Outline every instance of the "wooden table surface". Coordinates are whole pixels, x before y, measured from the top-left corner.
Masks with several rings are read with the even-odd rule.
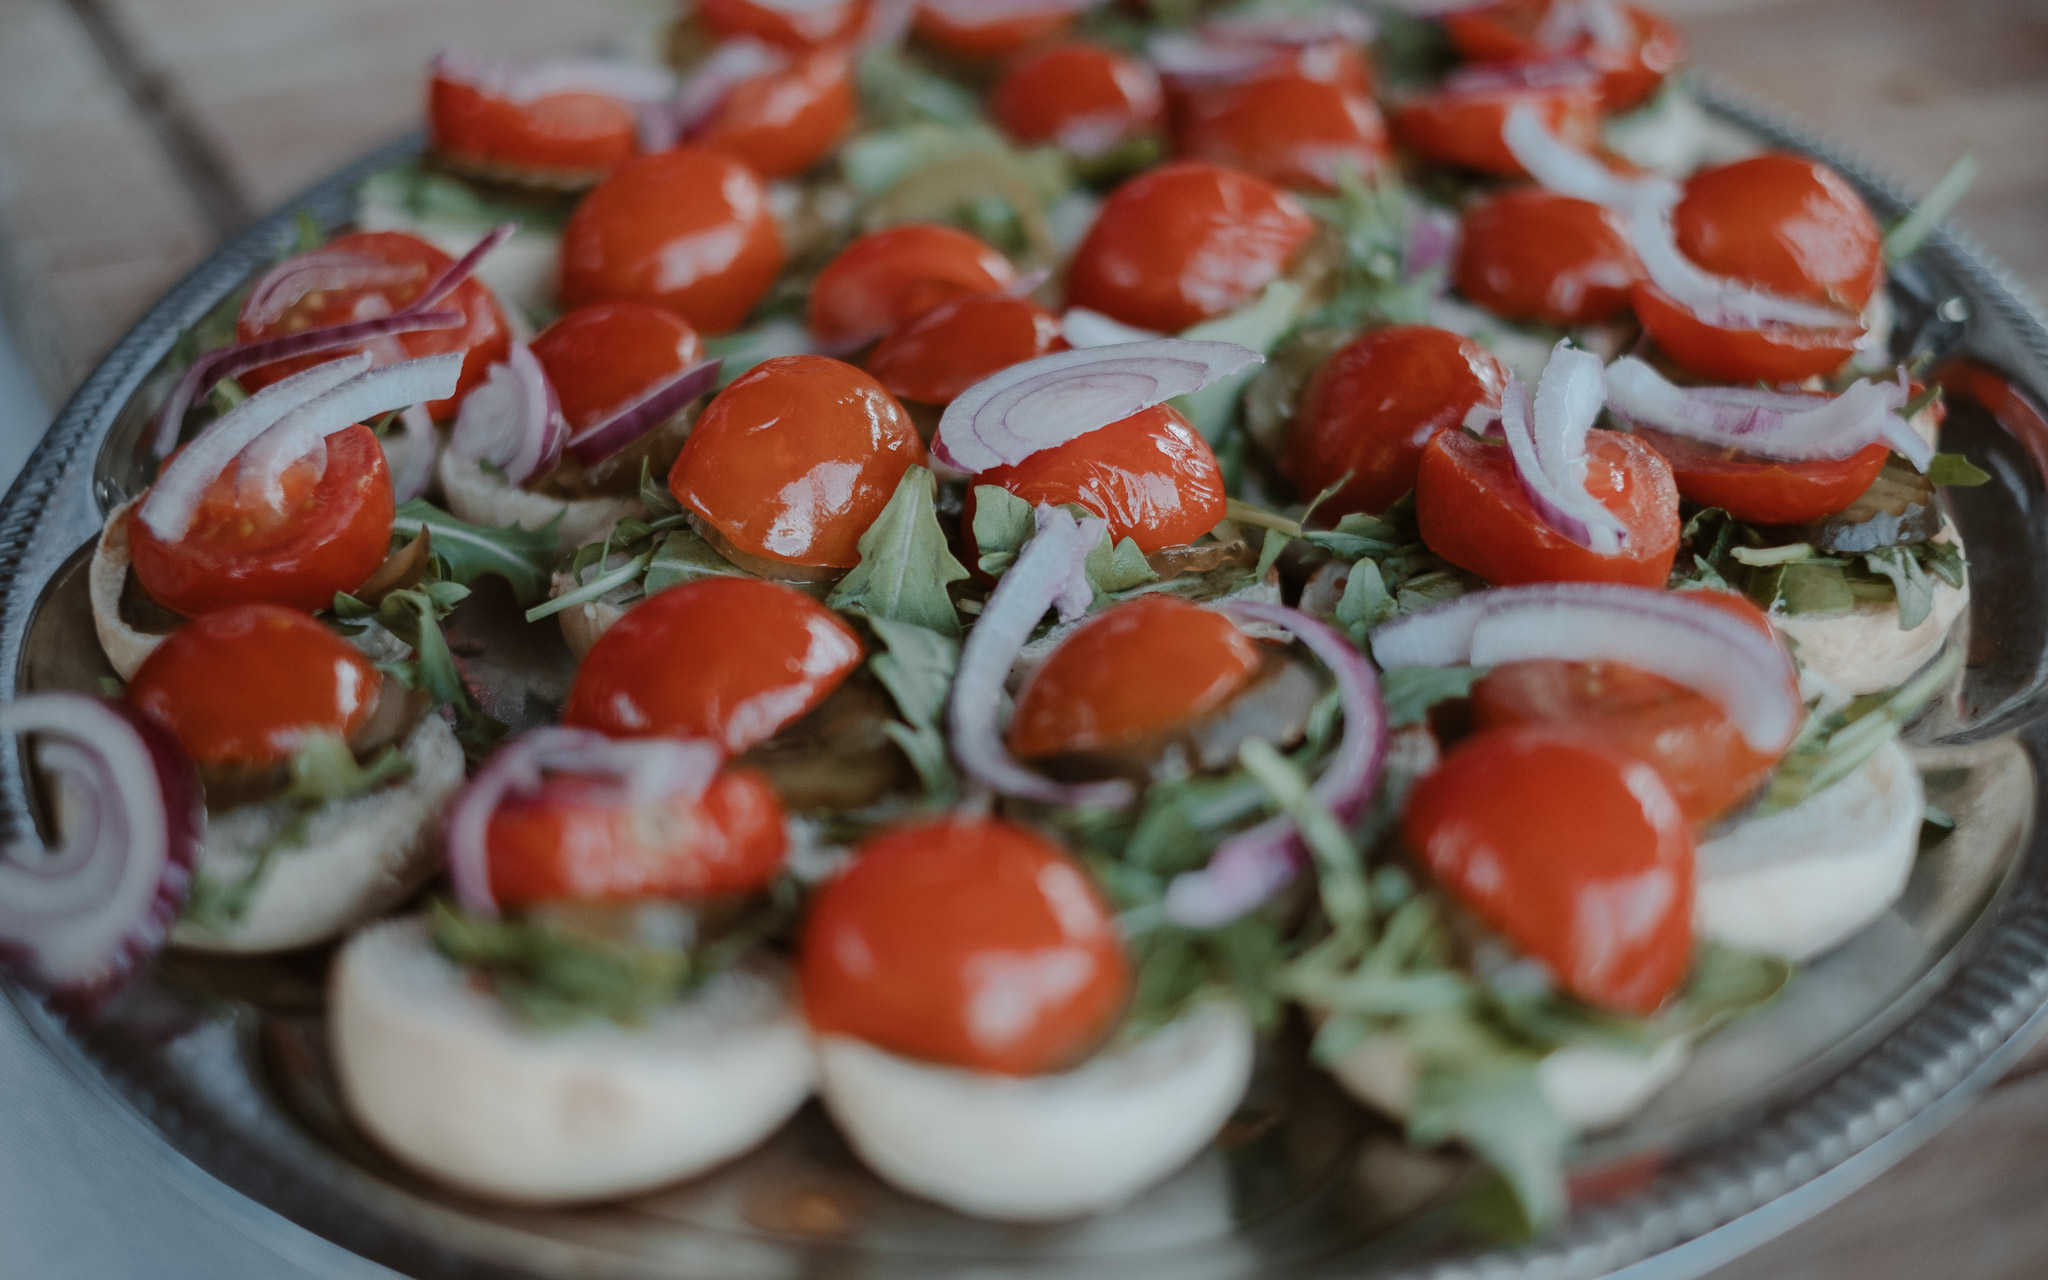
[[[443,44],[518,54],[584,45],[657,19],[653,0],[0,0],[0,313],[47,397],[58,404],[135,315],[217,241],[268,207],[417,118],[422,61]],[[1984,171],[1959,216],[2040,295],[2048,295],[2048,3],[2043,0],[1664,0],[1700,63],[1792,111],[1920,191],[1964,150],[1975,150]],[[1716,1280],[2019,1280],[2048,1274],[2048,1054],[2030,1059],[1957,1124],[1862,1192],[1714,1276]]]

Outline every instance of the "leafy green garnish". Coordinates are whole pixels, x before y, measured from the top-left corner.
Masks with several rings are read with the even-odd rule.
[[[1159,577],[1133,539],[1127,537],[1112,547],[1108,538],[1104,536],[1088,554],[1083,568],[1099,599],[1158,582]]]
[[[953,555],[937,518],[935,480],[927,467],[911,467],[904,473],[887,504],[859,540],[860,561],[831,594],[828,603],[834,609],[913,624],[951,637],[961,633],[958,615],[947,588],[969,575]]]
[[[519,222],[525,230],[556,233],[564,226],[576,203],[573,197],[539,194],[518,198],[503,194],[485,194],[484,189],[416,163],[382,170],[366,178],[358,189],[359,199],[369,207],[380,204],[401,212],[420,223],[455,223],[483,229],[508,221]]]
[[[1255,301],[1238,310],[1191,327],[1180,335],[1185,339],[1230,342],[1268,356],[1296,324],[1306,292],[1301,285],[1283,278],[1270,283]],[[1174,404],[1205,439],[1215,444],[1234,427],[1245,388],[1257,372],[1257,365],[1238,374],[1220,380],[1192,394],[1178,398]]]
[[[1308,318],[1307,325],[1352,330],[1374,324],[1427,322],[1430,298],[1437,292],[1442,269],[1414,273],[1407,260],[1413,221],[1419,215],[1416,200],[1398,178],[1387,172],[1367,180],[1352,171],[1339,174],[1337,195],[1310,201],[1312,212],[1337,233],[1343,250],[1327,300]]]
[[[1380,679],[1381,691],[1390,727],[1397,728],[1423,723],[1432,707],[1446,700],[1468,696],[1473,686],[1488,673],[1489,668],[1459,665],[1442,667],[1400,667],[1383,673]]]
[[[1805,543],[1774,545],[1765,534],[1732,519],[1721,509],[1706,509],[1694,515],[1684,527],[1683,543],[1692,553],[1692,565],[1676,570],[1671,585],[1679,589],[1706,587],[1743,592],[1762,609],[1792,615],[1835,615],[1849,612],[1862,602],[1896,602],[1901,630],[1919,626],[1931,612],[1938,580],[1960,589],[1967,574],[1961,548],[1953,542],[1927,540],[1864,552],[1822,553]]]
[[[932,803],[946,803],[960,788],[941,724],[959,657],[959,640],[925,627],[886,617],[869,617],[869,625],[885,648],[870,660],[870,668],[897,705],[902,720],[887,723],[882,728],[911,761]]]
[[[896,47],[880,46],[864,55],[857,66],[863,118],[888,126],[922,122],[956,125],[976,125],[985,119],[977,93],[937,72],[919,58]]]
[[[1929,233],[1954,210],[1977,179],[1980,166],[1973,152],[1964,152],[1912,210],[1886,233],[1882,244],[1886,262],[1895,262],[1916,253]]]
[[[558,548],[560,515],[540,529],[492,528],[468,524],[423,499],[412,499],[398,508],[393,521],[394,533],[410,540],[423,529],[431,532],[431,552],[446,579],[467,587],[484,575],[495,575],[508,582],[521,605],[531,605],[548,595],[551,564]]]
[[[1826,714],[1813,716],[1776,771],[1757,812],[1760,816],[1791,808],[1851,774],[1918,714],[1964,663],[1961,648],[1951,645],[1928,667],[1901,686],[1859,697]]]
[[[410,688],[424,690],[436,705],[449,706],[456,718],[458,735],[471,751],[487,747],[504,734],[506,726],[486,714],[475,704],[460,676],[439,624],[471,591],[458,583],[429,579],[415,588],[389,591],[375,607],[345,593],[336,593],[333,609],[338,628],[356,634],[368,622],[374,621],[413,649],[413,658],[383,668]]]
[[[972,532],[978,555],[978,566],[985,575],[998,576],[1007,570],[1035,532],[1035,518],[1031,503],[999,486],[982,485],[975,487]]]
[[[181,917],[199,928],[217,934],[227,933],[243,919],[280,854],[305,846],[316,806],[294,805],[290,815],[280,828],[256,850],[255,858],[240,876],[224,881],[203,873],[195,877]]]
[[[712,577],[745,577],[750,575],[724,558],[694,529],[682,526],[663,535],[646,567],[641,589],[649,596],[671,587]]]
[[[1944,452],[1935,454],[1930,463],[1926,475],[1935,485],[1941,487],[1975,487],[1989,482],[1992,478],[1991,474],[1976,466],[1962,455]]]

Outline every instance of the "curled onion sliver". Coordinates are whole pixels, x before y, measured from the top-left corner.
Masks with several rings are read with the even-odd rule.
[[[1376,33],[1375,23],[1369,14],[1360,9],[1345,7],[1331,7],[1312,15],[1265,14],[1255,12],[1218,15],[1205,22],[1201,29],[1204,34],[1222,40],[1296,46],[1302,46],[1331,41],[1359,44],[1371,43]]]
[[[622,803],[633,808],[650,808],[678,798],[694,799],[702,795],[718,773],[723,757],[717,746],[703,741],[662,738],[616,741],[592,730],[553,726],[532,730],[504,744],[451,803],[443,825],[450,877],[459,903],[471,914],[495,918],[499,910],[490,885],[488,834],[491,817],[507,799],[537,791],[547,773],[566,773],[613,780],[620,785]]]
[[[301,459],[322,451],[328,436],[388,412],[452,396],[458,386],[464,358],[460,353],[450,353],[369,368],[282,416],[258,436],[240,456],[237,478],[238,497],[252,505],[259,502],[281,509],[284,501],[282,479],[287,469]]]
[[[1159,338],[1055,353],[1006,368],[967,389],[945,409],[934,443],[934,455],[946,464],[971,475],[1001,465],[1014,465],[1042,450],[1052,448],[1175,398],[1198,390],[1264,360],[1260,353],[1232,343]]]
[[[1257,44],[1216,39],[1183,32],[1168,32],[1153,35],[1146,43],[1146,57],[1160,75],[1180,87],[1189,89],[1226,87],[1258,74],[1274,62],[1277,53],[1273,48]]]
[[[37,756],[57,786],[59,847],[47,850],[32,833],[10,845],[0,857],[0,958],[39,989],[83,998],[112,986],[161,948],[191,885],[206,821],[197,769],[168,733],[118,703],[65,692],[24,695],[0,709],[0,733],[39,736]]]
[[[1289,632],[1331,671],[1337,686],[1344,728],[1338,748],[1309,793],[1344,825],[1353,822],[1370,802],[1387,754],[1388,728],[1377,678],[1369,663],[1348,638],[1309,614],[1282,606],[1248,601],[1225,604],[1220,610],[1237,621],[1271,625]],[[1169,884],[1163,905],[1167,919],[1189,928],[1217,928],[1258,907],[1297,875],[1304,859],[1296,823],[1283,815],[1271,818],[1222,842],[1204,869],[1179,875]]]
[[[424,496],[432,477],[438,443],[431,417],[424,406],[415,404],[401,411],[400,420],[408,446],[404,467],[392,477],[394,501],[400,504]]]
[[[311,292],[393,287],[410,283],[425,273],[420,264],[394,263],[378,257],[345,250],[323,249],[293,256],[278,264],[255,283],[244,305],[244,314],[252,324],[268,327]]]
[[[790,55],[762,41],[741,37],[720,42],[708,57],[701,61],[671,96],[644,104],[639,121],[643,150],[658,151],[672,148],[710,121],[733,90],[754,79],[780,71],[790,64]]]
[[[449,450],[456,456],[491,463],[515,488],[551,467],[557,462],[567,433],[560,402],[539,361],[524,343],[512,343],[506,361],[492,365],[485,378],[465,399],[450,438]]]
[[[712,357],[655,386],[634,403],[566,440],[566,447],[582,464],[591,465],[610,457],[670,419],[685,406],[716,387],[723,359]]]
[[[1641,360],[1626,356],[1607,369],[1607,404],[1617,416],[1633,424],[1762,457],[1793,461],[1847,458],[1876,442],[1884,442],[1924,472],[1932,461],[1934,448],[1901,416],[1911,394],[1903,373],[1895,383],[1862,379],[1834,397],[1730,387],[1678,387]]]
[[[654,101],[674,92],[674,77],[662,67],[606,59],[586,58],[557,58],[526,64],[502,62],[459,52],[445,51],[435,56],[430,66],[433,76],[469,86],[487,95],[514,103],[529,103],[557,94],[584,93],[606,96],[628,103]]]
[[[1593,156],[1564,143],[1544,125],[1534,110],[1524,103],[1511,108],[1503,128],[1502,139],[1515,159],[1541,186],[1556,193],[1596,203],[1624,212],[1640,201],[1676,192],[1676,185],[1661,177],[1631,178],[1615,173]]]
[[[1519,379],[1511,374],[1502,398],[1501,422],[1521,488],[1545,523],[1574,543],[1603,556],[1617,555],[1629,538],[1626,524],[1586,489],[1588,436],[1604,405],[1605,389],[1601,360],[1593,354],[1572,348],[1566,339],[1558,343],[1540,378],[1533,405]]]
[[[1382,670],[1408,666],[1492,665],[1527,660],[1622,663],[1691,687],[1718,702],[1749,744],[1767,754],[1785,750],[1798,730],[1803,713],[1793,661],[1776,638],[1694,592],[1601,583],[1552,583],[1488,589],[1383,623],[1369,636],[1373,655]]]
[[[481,261],[518,231],[518,223],[509,221],[495,226],[419,295],[401,310],[400,315],[419,313],[435,306],[451,294],[472,275]]]
[[[1099,6],[1105,0],[923,0],[920,7],[956,25],[980,26],[1019,17],[1081,12]]]

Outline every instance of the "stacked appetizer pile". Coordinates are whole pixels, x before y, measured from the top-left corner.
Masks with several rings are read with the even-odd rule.
[[[1686,97],[1668,24],[1613,0],[1491,0],[1428,19],[1330,4],[1019,0],[696,0],[645,62],[434,60],[425,158],[367,183],[357,230],[305,242],[201,327],[159,417],[157,481],[109,518],[91,566],[92,611],[121,696],[30,695],[0,711],[9,732],[34,735],[62,845],[0,863],[0,939],[27,978],[73,996],[105,990],[161,945],[256,954],[334,943],[330,1043],[354,1119],[401,1161],[470,1194],[541,1204],[617,1198],[706,1170],[758,1144],[814,1093],[875,1172],[915,1194],[994,1219],[1056,1220],[1114,1207],[1186,1163],[1239,1105],[1260,1043],[1292,1016],[1312,1029],[1314,1061],[1424,1144],[1459,1142],[1499,1168],[1534,1223],[1557,1215],[1571,1142],[1628,1116],[1680,1069],[1697,1040],[1886,909],[1905,885],[1923,825],[1921,784],[1895,733],[1956,670],[1945,638],[1966,603],[1965,559],[1935,489],[1982,476],[1935,447],[1940,402],[1888,348],[1884,279],[1928,218],[1885,236],[1843,177],[1796,154],[1737,154]],[[575,652],[573,683],[494,702],[441,632],[483,575],[504,578],[541,642]]]

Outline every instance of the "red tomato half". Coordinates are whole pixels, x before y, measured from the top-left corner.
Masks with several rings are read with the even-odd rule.
[[[1181,155],[1232,167],[1282,186],[1325,192],[1335,191],[1338,177],[1347,170],[1361,176],[1373,173],[1390,154],[1386,125],[1372,98],[1294,69],[1257,76],[1241,83],[1192,95],[1184,110],[1178,135]]]
[[[1883,467],[1890,450],[1884,443],[1875,443],[1849,457],[1836,460],[1783,461],[1747,456],[1658,432],[1640,429],[1637,433],[1670,463],[1680,495],[1702,506],[1723,508],[1738,521],[1764,525],[1813,523],[1841,511],[1867,491]]]
[[[1167,405],[1161,405],[1036,454],[1017,464],[977,473],[974,483],[1000,486],[1034,504],[1077,504],[1107,521],[1112,542],[1130,538],[1146,554],[1191,542],[1212,530],[1225,517],[1227,502],[1222,474],[1212,450],[1181,414]]]
[[[1619,555],[1604,556],[1575,544],[1544,522],[1522,490],[1505,441],[1479,440],[1463,430],[1440,431],[1424,450],[1417,478],[1417,515],[1423,541],[1439,556],[1497,586],[1554,581],[1605,581],[1661,588],[1669,579],[1679,539],[1678,493],[1669,466],[1648,444],[1632,436],[1600,429],[1589,433],[1587,491],[1623,520],[1630,536]]]
[[[428,119],[429,146],[439,157],[457,167],[492,177],[562,186],[579,186],[594,182],[638,151],[637,118],[630,104],[601,93],[580,91],[551,93],[531,101],[517,101],[493,94],[467,81],[436,74],[430,83]]]
[[[977,1071],[1024,1076],[1056,1071],[1077,1064],[1108,1035],[1130,997],[1132,971],[1110,909],[1082,866],[1045,837],[1001,819],[956,817],[887,830],[862,844],[851,867],[814,898],[800,943],[799,972],[804,1009],[814,1032],[855,1037],[890,1051]]]
[[[1569,57],[1585,61],[1600,72],[1603,107],[1610,112],[1622,112],[1646,102],[1683,58],[1683,44],[1673,26],[1655,13],[1632,5],[1611,5],[1626,38],[1612,43],[1587,23],[1567,20],[1579,7],[1578,0],[1501,0],[1490,5],[1447,13],[1442,20],[1447,34],[1463,57],[1478,62],[1513,62],[1553,57]]]
[[[1164,121],[1164,94],[1158,77],[1145,62],[1099,45],[1076,42],[1060,44],[1016,59],[993,91],[989,108],[1009,136],[1025,145],[1057,144],[1080,155],[1098,155],[1125,140],[1155,131]]]
[[[168,544],[131,514],[129,531],[134,574],[152,600],[188,617],[233,605],[270,602],[309,612],[331,607],[336,592],[352,592],[371,577],[389,554],[395,502],[382,448],[368,428],[357,425],[327,438],[324,469],[308,458],[292,465],[283,476],[284,510],[246,509],[238,500],[236,471],[231,467],[210,486],[186,535]]]
[[[1693,847],[1683,813],[1656,771],[1580,730],[1533,726],[1482,732],[1468,739],[1417,784],[1405,807],[1402,835],[1436,878],[1487,924],[1548,968],[1566,992],[1592,1005],[1638,1016],[1651,1014],[1678,988],[1692,957]]]
[[[831,152],[850,131],[858,110],[850,57],[843,49],[827,48],[807,54],[790,67],[747,80],[732,89],[701,129],[691,134],[691,142],[725,152],[769,178],[792,176],[810,169]]]
[[[237,341],[251,343],[348,322],[392,315],[406,307],[455,263],[433,245],[403,232],[364,232],[339,236],[318,252],[349,253],[384,263],[395,270],[393,284],[312,291],[293,301],[278,314],[258,314],[252,302],[245,302],[237,321]],[[441,354],[464,353],[463,369],[455,397],[427,405],[437,419],[452,416],[464,396],[484,379],[490,366],[508,358],[511,332],[492,292],[472,276],[434,309],[459,311],[465,319],[457,328],[402,334],[363,348],[339,349],[277,361],[240,374],[241,384],[251,392],[342,355],[368,348],[376,365]]]
[[[734,381],[705,407],[668,477],[672,493],[743,553],[799,565],[850,568],[859,562],[858,540],[889,500],[905,471],[926,461],[924,445],[907,413],[871,376],[852,366],[821,356],[790,356],[766,361]]]
[[[954,57],[970,60],[1001,59],[1039,42],[1062,35],[1072,27],[1076,15],[1072,5],[1050,5],[1042,12],[1023,12],[984,18],[968,17],[969,7],[958,2],[941,6],[920,4],[914,19],[914,34],[921,40]]]
[[[534,338],[531,348],[556,392],[572,432],[579,432],[634,404],[651,388],[704,361],[704,345],[695,330],[675,313],[643,302],[597,303],[563,315]]]
[[[1438,431],[1459,425],[1477,405],[1498,409],[1508,373],[1495,357],[1477,342],[1451,331],[1424,326],[1395,326],[1368,331],[1325,361],[1312,378],[1300,402],[1279,467],[1307,500],[1350,476],[1341,489],[1317,508],[1317,518],[1332,522],[1348,513],[1382,511],[1414,488],[1423,448]]]
[[[592,647],[573,681],[562,722],[623,737],[668,736],[706,739],[736,754],[764,741],[823,701],[861,663],[862,645],[850,627],[834,613],[794,588],[753,578],[707,578],[661,591],[625,614]]]
[[[274,605],[249,603],[204,614],[172,633],[142,663],[126,691],[129,704],[173,734],[197,763],[215,765],[264,765],[288,760],[309,734],[326,733],[348,738],[371,716],[381,681],[380,673],[356,648],[305,613]]]
[[[712,148],[688,146],[636,158],[621,166],[583,199],[569,220],[562,237],[562,303],[570,309],[604,301],[639,301],[667,307],[705,334],[721,334],[739,325],[778,277],[784,261],[783,245],[760,178],[748,166]]]
[[[1029,300],[996,293],[962,297],[929,310],[882,341],[867,358],[866,367],[887,389],[902,400],[946,406],[969,387],[1008,367],[1068,348],[1058,316]]]
[[[1640,323],[1661,350],[1683,368],[1704,379],[1739,384],[1760,381],[1771,384],[1795,383],[1835,372],[1852,356],[1865,331],[1861,326],[1825,330],[1776,323],[1759,328],[1726,328],[1708,323],[1645,280],[1631,288],[1631,304]]]
[[[1699,171],[1687,179],[1671,221],[1679,247],[1688,258],[1707,271],[1781,296],[1802,299],[1858,315],[1883,282],[1882,234],[1867,206],[1843,177],[1821,162],[1789,153],[1768,153]]]
[[[1495,174],[1527,176],[1501,136],[1509,113],[1517,106],[1529,106],[1548,129],[1568,146],[1589,151],[1599,142],[1600,94],[1598,80],[1536,64],[1501,68],[1477,68],[1456,74],[1439,90],[1404,103],[1395,109],[1392,122],[1398,138],[1428,161]]]
[[[857,35],[867,16],[868,0],[819,0],[815,3],[797,4],[764,3],[760,0],[696,0],[695,16],[720,38],[750,37],[787,48],[803,49],[848,41]]]
[[[617,782],[572,776],[549,777],[535,793],[511,797],[490,818],[486,839],[492,894],[501,906],[512,909],[547,901],[617,901],[652,897],[687,898],[749,892],[767,885],[782,868],[786,844],[782,807],[770,783],[754,770],[734,769],[720,774],[701,797],[672,800],[659,806],[633,807]]]
[[[1217,165],[1187,160],[1162,166],[1128,180],[1109,197],[1068,268],[1069,304],[1093,309],[1131,326],[1173,333],[1246,305],[1283,273],[1294,255],[1314,235],[1316,221],[1292,198],[1261,179]]]
[[[1621,217],[1600,205],[1536,188],[1517,188],[1482,199],[1466,209],[1452,282],[1471,301],[1506,319],[1566,327],[1608,319],[1628,309],[1631,287],[1643,274]]]
[[[824,267],[813,284],[808,305],[808,325],[819,341],[836,346],[854,345],[890,333],[942,303],[967,295],[1004,291],[1015,281],[1015,271],[1005,255],[968,233],[949,226],[919,223],[892,227],[859,237]]]

